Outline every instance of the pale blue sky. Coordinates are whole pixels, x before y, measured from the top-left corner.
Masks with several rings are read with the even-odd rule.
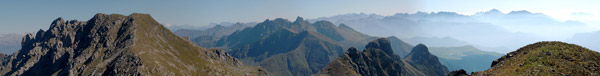
[[[600,12],[600,5],[594,3],[600,3],[600,0],[413,0],[315,0],[218,0],[119,0],[103,0],[99,1],[83,0],[55,0],[23,1],[4,0],[0,2],[0,20],[0,34],[13,33],[33,32],[39,29],[47,29],[53,19],[60,17],[67,19],[85,20],[89,19],[96,13],[115,13],[127,15],[134,12],[151,14],[158,21],[163,24],[186,25],[206,25],[210,23],[227,22],[255,22],[262,21],[266,19],[283,18],[293,19],[298,16],[309,18],[313,18],[350,13],[373,13],[383,15],[392,15],[396,13],[413,13],[419,11],[431,12],[438,11],[446,11],[457,12],[463,14],[471,14],[482,11],[487,11],[496,8],[506,13],[515,10],[528,10],[533,12],[542,13],[561,19],[577,19],[569,17],[569,13],[578,12],[589,13],[593,15],[598,15]],[[590,18],[580,18],[587,20],[600,20],[597,16]]]

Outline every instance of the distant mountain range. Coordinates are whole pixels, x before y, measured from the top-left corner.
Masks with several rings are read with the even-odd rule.
[[[216,25],[212,28],[200,29],[179,29],[176,33],[156,21],[148,14],[133,13],[127,16],[116,14],[105,14],[99,13],[87,21],[72,20],[68,21],[59,18],[53,21],[48,29],[15,37],[8,35],[0,35],[0,41],[8,41],[6,46],[20,45],[15,53],[0,53],[0,75],[11,76],[74,75],[158,75],[181,76],[191,75],[196,76],[313,76],[361,76],[396,76],[400,75],[413,76],[444,76],[470,75],[466,72],[476,76],[489,75],[511,76],[520,75],[573,75],[592,76],[600,74],[600,53],[578,45],[555,41],[544,41],[527,45],[505,55],[493,52],[483,51],[476,47],[484,46],[459,37],[447,36],[440,38],[436,36],[419,36],[404,38],[406,42],[395,36],[382,37],[372,36],[357,31],[350,27],[357,25],[336,24],[324,20],[312,22],[306,21],[300,17],[292,22],[286,19],[279,18],[258,23],[238,23],[223,25]],[[352,20],[367,18],[402,19],[420,24],[424,22],[428,26],[434,26],[428,22],[454,23],[458,26],[470,25],[481,27],[469,21],[479,21],[478,16],[499,14],[501,18],[509,18],[513,15],[524,15],[528,18],[539,20],[547,18],[542,14],[537,14],[524,11],[516,11],[506,14],[492,10],[492,11],[469,16],[460,15],[449,12],[442,12],[430,14],[399,14],[397,18],[375,15],[361,16],[357,18],[348,18]],[[593,43],[597,32],[580,34],[573,37],[571,42],[588,43]],[[457,28],[449,24],[444,28]],[[410,27],[393,30],[415,29]],[[558,24],[570,24],[567,22],[559,22]],[[439,27],[430,31],[440,31]],[[22,42],[12,42],[19,38]],[[427,44],[436,45],[428,48]],[[485,33],[491,29],[483,29]],[[334,17],[341,18],[346,16]]]
[[[209,29],[213,27],[219,26],[228,27],[238,24],[249,25],[253,26],[254,25],[258,23],[254,22],[249,22],[245,23],[235,22],[237,23],[231,22],[222,22],[218,23],[211,23],[207,25],[200,26],[188,25],[176,25],[168,24],[164,24],[165,27],[169,29],[173,32],[179,31],[180,29],[193,30],[204,30]]]
[[[600,46],[597,45],[600,45],[600,40],[596,39],[599,38],[600,38],[600,31],[596,31],[594,32],[584,33],[580,33],[573,36],[573,37],[566,40],[564,41],[576,44],[581,45],[587,48],[598,51],[600,50]]]
[[[247,27],[251,27],[255,25],[255,23],[234,23],[236,24],[226,25],[215,25],[214,27],[203,30],[191,29],[180,29],[174,32],[176,34],[179,36],[182,36],[187,37],[192,41],[198,45],[204,47],[215,47],[215,45],[216,41],[220,39],[222,37],[227,36],[234,32],[242,30]]]
[[[465,15],[452,12],[418,12],[413,14],[405,13],[400,13],[390,16],[384,16],[373,14],[347,14],[328,17],[324,17],[308,20],[309,21],[314,21],[327,20],[337,24],[344,23],[360,32],[370,35],[379,36],[396,36],[402,39],[409,39],[415,37],[423,37],[427,38],[434,37],[448,37],[467,42],[468,44],[473,45],[477,48],[488,51],[493,51],[502,53],[506,53],[510,50],[518,48],[527,44],[539,41],[552,40],[564,40],[577,33],[590,32],[598,29],[576,21],[559,21],[541,13],[532,13],[528,11],[512,11],[508,13],[499,12],[501,11],[494,9],[493,10],[477,13],[473,15]],[[453,43],[433,42],[436,44],[451,44]],[[453,45],[456,46],[460,46],[464,44]]]
[[[207,49],[199,47],[189,41],[177,36],[157,22],[149,15],[136,13],[126,16],[115,14],[108,15],[99,13],[95,15],[93,18],[87,21],[75,21],[77,20],[66,21],[61,18],[54,20],[48,30],[40,30],[35,34],[28,34],[23,37],[22,45],[22,49],[11,55],[0,54],[2,61],[0,68],[0,75],[21,76],[28,76],[57,75],[61,76],[70,75],[123,75],[127,76],[134,75],[203,75],[211,76],[230,75],[236,76],[247,75],[268,75],[265,71],[259,68],[244,65],[239,61],[224,51],[217,49]]]
[[[192,32],[187,31],[183,32],[178,31],[180,36],[187,36],[199,45],[211,45],[207,47],[226,49],[235,57],[240,59],[245,63],[251,65],[263,67],[274,75],[302,75],[304,76],[314,74],[343,53],[345,49],[344,48],[361,46],[365,46],[368,41],[377,38],[363,34],[344,24],[336,25],[327,21],[318,21],[314,23],[310,23],[299,17],[293,22],[280,18],[273,20],[266,20],[252,27],[248,27],[241,30],[233,26],[221,28],[218,26],[209,29]],[[481,64],[477,66],[467,66],[460,64],[453,64],[468,61],[483,63],[488,63],[500,56],[483,55],[478,57],[489,59],[481,61],[476,59],[470,60],[466,60],[458,59],[448,60],[454,58],[461,58],[464,56],[479,55],[481,54],[468,54],[459,48],[449,48],[449,50],[435,51],[436,52],[457,52],[455,53],[437,53],[450,58],[441,58],[437,60],[444,60],[443,64],[451,64],[452,70],[459,69],[468,69],[483,70],[489,67],[485,64]],[[394,36],[386,37],[391,43],[394,53],[402,58],[408,55],[414,46]],[[195,40],[202,37],[199,36],[194,39],[194,35],[185,35],[188,34],[201,34],[209,30],[238,30],[230,34],[217,39],[214,38],[206,40]],[[439,46],[457,46],[452,44],[434,44],[438,41],[455,42],[461,44],[467,45],[467,43],[447,37],[445,38],[425,38],[419,39],[415,38],[411,39],[414,42],[424,42],[433,44]],[[480,52],[484,52],[476,49],[468,51]],[[449,55],[451,54],[459,54],[465,54],[460,56]],[[216,36],[213,34],[206,34],[203,36]],[[365,49],[361,47],[357,49]]]
[[[15,52],[19,50],[20,48],[21,50],[21,40],[24,35],[25,37],[25,34],[0,34],[0,53],[10,54]]]
[[[467,43],[467,42],[455,39],[451,37],[445,36],[447,37],[414,37],[402,40],[406,40],[406,42],[411,44],[413,45],[422,44],[426,44],[431,47],[455,47],[471,45],[472,44]]]

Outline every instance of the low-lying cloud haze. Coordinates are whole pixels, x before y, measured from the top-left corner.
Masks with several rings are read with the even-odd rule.
[[[512,11],[505,13],[493,8],[492,10],[479,12],[472,15],[459,14],[455,12],[419,12],[414,14],[404,13],[400,13],[390,16],[385,16],[374,14],[366,14],[362,13],[358,14],[349,14],[318,18],[311,21],[326,20],[331,21],[338,24],[342,23],[352,27],[359,31],[370,35],[383,36],[396,36],[410,41],[415,39],[413,38],[430,39],[428,40],[419,40],[428,42],[422,42],[420,43],[441,44],[448,44],[446,45],[438,45],[439,47],[458,46],[455,44],[451,44],[457,41],[463,41],[478,48],[483,50],[504,53],[510,52],[528,44],[540,41],[561,41],[574,42],[577,44],[586,44],[585,40],[571,38],[576,34],[581,34],[586,35],[598,30],[598,28],[579,21],[572,20],[562,21],[541,13],[534,13],[524,10]],[[452,42],[438,39],[442,37],[447,37],[453,39],[457,39]],[[596,50],[600,50],[592,47],[596,45],[587,45],[586,47]],[[575,42],[576,40],[580,40],[580,42]],[[430,42],[432,41],[439,41],[437,42]],[[577,36],[573,38],[579,38]]]
[[[0,16],[0,34],[30,33],[42,29],[46,29],[52,20],[61,17],[70,20],[77,20],[84,21],[90,18],[94,13],[114,13],[118,14],[145,13],[151,14],[157,21],[168,26],[173,30],[184,28],[199,29],[206,29],[218,24],[228,24],[239,22],[247,23],[258,22],[268,19],[280,18],[293,19],[299,16],[311,21],[328,20],[337,24],[343,23],[359,31],[370,35],[381,36],[396,36],[414,44],[423,43],[442,47],[446,46],[471,45],[483,50],[504,53],[515,50],[520,47],[538,41],[564,41],[579,44],[593,50],[600,50],[599,41],[593,39],[600,37],[597,33],[600,27],[600,11],[599,0],[488,0],[381,0],[375,1],[353,0],[336,0],[290,1],[256,0],[248,1],[228,0],[172,1],[150,0],[136,0],[118,1],[114,0],[94,1],[70,1],[0,1],[0,10],[4,10]]]

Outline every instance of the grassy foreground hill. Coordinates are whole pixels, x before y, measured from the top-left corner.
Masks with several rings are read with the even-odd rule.
[[[53,22],[48,30],[40,30],[35,34],[28,34],[23,38],[22,47],[18,52],[9,55],[8,60],[4,60],[0,66],[0,75],[15,76],[26,76],[57,75],[61,76],[72,75],[86,76],[95,75],[116,75],[120,76],[145,75],[157,76],[158,75],[182,76],[189,75],[195,76],[230,75],[234,76],[251,75],[266,75],[266,72],[258,68],[244,65],[224,51],[217,49],[207,49],[199,47],[197,45],[177,36],[153,19],[150,15],[135,13],[127,16],[116,14],[107,15],[102,13],[96,15],[88,21],[66,21],[61,18],[57,19]]]
[[[472,75],[479,76],[483,75],[502,76],[538,76],[536,75],[549,76],[571,75],[578,76],[595,76],[600,75],[600,53],[585,48],[578,45],[555,41],[542,41],[544,42],[539,42],[525,46],[515,51],[509,53],[493,62],[490,69],[484,71],[478,72],[473,73]]]

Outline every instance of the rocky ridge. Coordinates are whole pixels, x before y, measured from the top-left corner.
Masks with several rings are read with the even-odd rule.
[[[442,64],[438,62],[436,63],[430,63],[410,64],[412,63],[416,63],[409,60],[403,59],[399,56],[394,53],[390,45],[390,41],[385,38],[380,38],[369,42],[362,52],[355,48],[349,48],[347,52],[324,68],[315,75],[322,75],[329,76],[327,75],[338,76],[362,76],[360,75],[369,76],[427,76],[440,76],[446,73],[439,74],[436,72],[443,71],[447,71],[443,65],[439,66],[434,66],[426,67],[429,69],[419,69],[413,66],[419,66],[419,68],[424,68],[425,64]],[[425,45],[420,45],[414,48],[418,49]],[[437,70],[431,69],[431,67],[436,68],[442,68]],[[409,54],[409,56],[415,55],[417,54]],[[411,52],[417,52],[415,49]],[[424,52],[428,52],[419,50],[417,51]],[[421,59],[426,59],[425,57]]]
[[[177,36],[153,19],[150,15],[136,13],[126,16],[115,14],[108,15],[99,13],[91,19],[87,21],[78,21],[74,20],[66,21],[61,18],[54,20],[48,30],[40,30],[35,34],[28,34],[24,37],[21,43],[22,47],[19,51],[7,58],[0,66],[0,74],[13,76],[17,75],[171,75],[266,75],[266,72],[258,68],[246,66],[222,50],[201,48],[190,42]]]

